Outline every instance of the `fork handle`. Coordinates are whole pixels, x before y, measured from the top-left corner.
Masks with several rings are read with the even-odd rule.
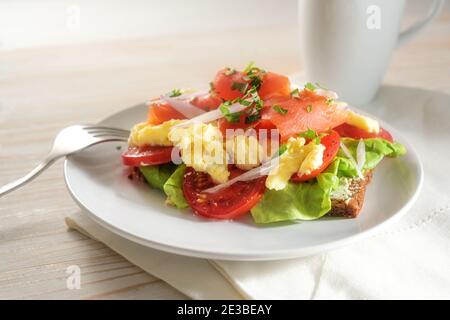
[[[39,175],[46,169],[51,165],[58,159],[61,157],[54,157],[50,158],[51,157],[48,158],[42,162],[31,171],[23,177],[16,180],[1,187],[0,188],[0,197],[1,197],[29,182],[31,181]]]

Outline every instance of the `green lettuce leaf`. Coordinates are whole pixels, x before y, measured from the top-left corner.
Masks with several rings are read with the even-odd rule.
[[[262,199],[251,211],[253,218],[256,223],[269,223],[285,221],[302,220],[313,220],[321,217],[331,210],[331,193],[346,183],[345,179],[356,177],[358,175],[356,170],[351,162],[345,155],[341,149],[336,157],[326,170],[317,176],[317,178],[309,182],[297,183],[290,182],[285,189],[277,191],[267,189]],[[374,169],[384,156],[393,157],[401,156],[406,153],[405,147],[398,143],[391,143],[382,139],[377,138],[364,140],[366,149],[366,161],[363,167],[363,171]],[[356,159],[356,150],[359,140],[347,138],[340,139],[347,147],[354,158]]]
[[[270,223],[283,221],[302,220],[313,220],[321,217],[331,210],[331,203],[330,192],[339,185],[339,179],[336,175],[339,166],[333,162],[326,171],[317,176],[317,179],[310,182],[298,183],[289,182],[287,186],[282,190],[266,190],[262,199],[251,211],[252,217],[256,223]]]
[[[177,207],[178,208],[186,208],[188,205],[184,197],[182,189],[183,176],[186,168],[185,164],[178,166],[171,163],[167,164],[152,166],[144,166],[140,167],[140,170],[146,180],[151,187],[164,191],[167,196],[167,203]]]
[[[391,143],[388,141],[380,138],[364,139],[366,154],[366,160],[362,171],[365,172],[375,168],[385,156],[390,157],[396,157],[404,155],[406,152],[406,148],[401,144],[397,142]],[[339,168],[337,174],[338,176],[349,177],[355,177],[358,175],[356,169],[347,157],[344,152],[340,149],[334,161],[339,161]],[[359,140],[348,138],[341,138],[341,142],[345,144],[352,156],[356,159],[356,151]]]
[[[142,166],[139,168],[145,179],[152,188],[158,189],[163,191],[163,187],[166,182],[169,178],[174,172],[177,168],[177,166],[171,163],[167,164],[151,166]]]
[[[178,166],[178,167],[164,184],[163,189],[167,197],[167,203],[173,205],[178,208],[186,208],[189,206],[184,196],[182,186],[183,182],[183,178],[186,168],[185,164]]]

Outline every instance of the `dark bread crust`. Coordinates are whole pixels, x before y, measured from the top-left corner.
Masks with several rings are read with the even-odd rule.
[[[361,210],[363,206],[365,195],[367,185],[371,182],[372,176],[372,170],[366,174],[366,175],[364,180],[352,180],[349,186],[349,190],[350,190],[352,194],[351,198],[344,200],[332,199],[332,209],[327,214],[328,216],[341,217],[353,218],[357,217]]]

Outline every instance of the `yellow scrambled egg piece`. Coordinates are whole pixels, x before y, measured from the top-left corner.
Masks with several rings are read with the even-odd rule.
[[[310,143],[303,148],[306,155],[298,171],[298,175],[305,175],[309,174],[314,170],[318,168],[322,165],[323,161],[323,155],[325,150],[325,146],[321,144],[317,144],[313,142],[314,143]]]
[[[208,173],[215,183],[222,183],[227,182],[230,174],[228,170],[226,153],[221,132],[217,127],[211,124],[196,124],[186,127],[177,127],[170,130],[168,138],[172,144],[181,150],[181,158],[186,165],[195,169],[196,171]]]
[[[142,147],[143,146],[173,146],[172,142],[168,138],[169,131],[171,130],[174,125],[182,123],[187,120],[170,120],[158,125],[150,125],[146,123],[140,123],[134,126],[131,130],[129,140],[129,144],[132,146]]]
[[[307,174],[321,166],[323,162],[323,152],[326,148],[322,145],[311,142],[305,145],[305,139],[298,137],[299,138],[290,137],[286,145],[287,149],[279,158],[279,162],[277,167],[271,170],[266,180],[266,186],[268,189],[281,190],[285,188],[291,177],[294,173]]]
[[[354,126],[364,130],[370,133],[379,133],[380,127],[379,128],[379,123],[375,120],[365,116],[356,113],[350,110],[349,110],[347,114],[347,118],[346,123],[347,123]]]

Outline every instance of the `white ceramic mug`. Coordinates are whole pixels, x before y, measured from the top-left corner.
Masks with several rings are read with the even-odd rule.
[[[299,0],[299,19],[302,57],[307,81],[319,83],[338,93],[341,99],[356,106],[368,103],[376,94],[388,64],[392,50],[398,45],[409,39],[433,19],[443,6],[445,0],[438,0],[430,1],[431,5],[430,10],[424,19],[416,23],[407,30],[400,32],[400,26],[406,0]]]

